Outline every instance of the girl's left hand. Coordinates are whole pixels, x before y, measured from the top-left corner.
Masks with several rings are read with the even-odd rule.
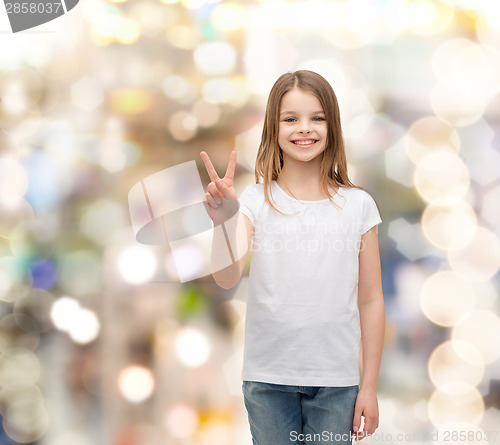
[[[372,435],[379,425],[379,412],[376,392],[373,392],[361,389],[358,394],[356,399],[353,423],[354,438],[356,441],[360,441],[369,435]],[[364,426],[362,431],[360,431],[361,423],[361,417],[364,416]]]

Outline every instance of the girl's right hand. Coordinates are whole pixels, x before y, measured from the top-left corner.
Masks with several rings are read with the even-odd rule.
[[[233,182],[236,162],[237,152],[232,150],[225,176],[221,179],[213,166],[207,153],[202,151],[200,155],[206,167],[209,176],[211,180],[207,187],[207,192],[205,196],[207,203],[206,207],[210,217],[215,225],[223,223],[237,213],[238,208],[237,197]]]

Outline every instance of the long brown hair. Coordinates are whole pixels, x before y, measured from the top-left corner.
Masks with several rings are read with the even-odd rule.
[[[348,177],[347,165],[338,102],[333,89],[326,79],[314,72],[306,70],[300,70],[281,75],[271,89],[267,103],[261,142],[258,150],[255,167],[255,175],[256,183],[260,183],[258,178],[263,177],[265,200],[276,210],[283,215],[270,201],[268,188],[272,180],[276,180],[280,174],[283,166],[283,154],[278,142],[280,105],[284,94],[294,88],[298,88],[314,94],[321,103],[327,124],[327,137],[325,149],[321,155],[320,176],[322,190],[334,205],[329,189],[334,189],[340,186],[360,188],[351,183]]]

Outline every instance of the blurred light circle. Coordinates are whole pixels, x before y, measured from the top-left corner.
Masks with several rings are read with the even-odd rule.
[[[191,114],[187,112],[183,111],[179,111],[172,115],[169,121],[168,127],[171,134],[173,138],[179,141],[186,141],[192,138],[196,135],[198,126],[196,118]]]
[[[375,5],[365,1],[356,0],[337,4],[331,4],[331,17],[335,22],[328,26],[322,27],[325,38],[336,47],[344,49],[356,49],[367,45],[375,40],[379,31],[379,25],[380,21],[379,12],[379,8]]]
[[[119,113],[130,114],[140,114],[150,110],[153,104],[153,97],[150,92],[139,88],[126,88],[117,90],[110,92],[110,105],[112,110]]]
[[[93,11],[92,19],[89,20],[91,24],[90,31],[90,35],[92,40],[95,44],[100,46],[109,44],[115,40],[117,35],[120,33],[120,29],[122,25],[123,13],[119,7],[109,3],[107,3],[104,7],[95,5],[95,9],[92,10],[92,6],[88,8],[87,13],[92,14]]]
[[[16,383],[2,388],[2,402],[4,403],[4,407],[10,405],[13,401],[25,399],[33,401],[42,404],[44,403],[44,396],[42,392],[39,387],[35,384],[23,383]]]
[[[485,193],[484,195],[481,212],[481,216],[496,229],[500,229],[500,207],[498,204],[500,201],[500,183],[492,189]]]
[[[54,248],[54,234],[50,227],[38,220],[32,219],[20,223],[15,227],[11,233],[10,242],[10,246],[11,250],[15,256],[25,261],[32,261],[37,259],[50,257]]]
[[[63,194],[68,194],[69,189],[68,185],[73,178],[69,172],[73,171],[74,163],[73,158],[46,150],[34,150],[24,162],[26,168],[30,179],[30,185],[26,197],[36,211],[44,211],[53,209],[59,204]]]
[[[317,72],[323,76],[331,85],[335,85],[335,93],[340,102],[342,102],[342,97],[347,95],[352,88],[353,83],[355,82],[345,66],[339,62],[330,58],[319,58],[315,59],[310,59],[305,62],[300,64],[298,68]],[[371,106],[368,110],[364,110],[366,115],[374,115],[375,113]],[[370,120],[369,116],[366,120]]]
[[[35,318],[28,314],[16,312],[12,314],[16,324],[20,329],[26,333],[38,336],[40,333],[40,329],[38,324]]]
[[[25,285],[28,273],[28,270],[23,261],[18,258],[10,256],[0,257],[0,301],[11,303],[23,298],[29,291],[30,287]]]
[[[447,28],[452,23],[454,16],[454,10],[441,2],[430,0],[418,0],[416,1],[411,1],[407,3],[408,12],[407,17],[408,22],[407,27],[414,33],[424,36],[438,34]]]
[[[195,117],[198,123],[202,127],[210,127],[216,124],[220,120],[221,112],[220,107],[214,104],[209,103],[203,100],[199,100],[193,105],[192,112],[193,116]]]
[[[233,46],[225,42],[207,42],[199,45],[194,51],[193,55],[196,66],[203,72],[210,75],[219,75],[228,74],[233,71],[236,65],[236,52]]]
[[[2,343],[1,334],[6,332],[7,336],[5,340],[7,348],[18,348],[33,351],[40,345],[40,339],[39,330],[35,321],[29,316],[22,314],[13,314],[11,313],[0,318],[0,344]]]
[[[82,250],[84,249],[65,253],[59,256],[59,271],[58,286],[66,293],[76,297],[94,292],[99,291],[102,281],[103,267],[101,262],[102,256],[91,250]],[[106,223],[102,218],[96,217],[97,221],[101,221],[101,231],[108,234],[108,240],[112,238],[111,230],[106,228]],[[112,213],[112,208],[110,205],[108,223],[115,222],[111,217]],[[114,226],[115,230],[120,226],[118,224]],[[76,242],[77,238],[73,236],[73,241]]]
[[[121,130],[108,128],[102,137],[90,134],[80,137],[76,143],[81,157],[103,167],[110,172],[114,173],[124,169],[127,166],[135,164],[140,156],[139,148],[134,144],[124,139]]]
[[[58,121],[53,121],[49,122],[44,122],[40,131],[37,135],[40,144],[44,146],[46,150],[46,154],[40,158],[49,165],[55,165],[60,166],[62,162],[67,166],[69,171],[73,171],[69,167],[75,165],[80,159],[80,154],[78,150],[77,140],[74,128],[68,122]],[[48,156],[49,153],[56,156]],[[61,174],[66,172],[57,172]]]
[[[94,441],[91,437],[91,433],[83,430],[77,431],[79,430],[70,430],[56,436],[52,445],[94,445]]]
[[[167,9],[158,3],[141,3],[143,2],[132,5],[130,17],[136,17],[140,25],[140,27],[143,33],[149,36],[153,36],[157,35],[157,32],[165,28],[166,24],[166,16],[169,15]]]
[[[387,136],[391,136],[395,129],[399,130],[403,128],[384,113],[377,113],[376,115],[374,108],[377,107],[379,102],[375,99],[371,97],[369,99],[367,92],[364,88],[356,87],[349,87],[343,92],[336,93],[339,100],[341,100],[346,104],[341,111],[342,119],[348,120],[356,119],[359,115],[365,122],[364,128],[371,124],[373,119],[385,124],[388,129],[393,130]],[[355,127],[351,129],[349,124],[346,134],[350,139],[357,139],[361,137],[352,131]],[[369,148],[365,148],[366,152],[370,150]]]
[[[116,34],[116,38],[120,43],[125,44],[131,44],[135,42],[139,39],[140,35],[140,28],[138,24],[135,20],[128,18],[122,18]]]
[[[235,86],[229,79],[225,78],[215,78],[217,79],[212,79],[205,82],[202,88],[203,97],[207,102],[212,103],[227,103],[231,101],[236,94],[236,90]]]
[[[13,69],[4,69],[0,74],[0,83],[1,87],[0,92],[2,99],[0,107],[7,111],[11,109],[22,111],[30,108],[33,104],[38,103],[44,94],[44,90],[46,86],[46,77],[41,71],[34,68],[26,66],[22,68],[17,67]]]
[[[484,373],[484,366],[481,362],[482,358],[478,350],[471,343],[460,341],[446,341],[434,349],[430,356],[428,363],[428,372],[432,382],[435,386],[443,391],[453,387],[448,384],[465,383],[472,386],[477,386],[482,380]],[[463,353],[469,355],[469,360],[466,361],[459,356],[456,351],[457,346]],[[459,346],[453,345],[460,342]]]
[[[196,95],[195,89],[193,85],[181,76],[174,75],[170,75],[163,80],[162,85],[162,89],[166,96],[179,101],[182,103],[189,103],[193,100]]]
[[[98,108],[104,101],[104,97],[102,84],[98,79],[91,77],[83,77],[71,85],[71,101],[75,106],[87,111],[92,111]]]
[[[233,86],[234,92],[233,96],[230,101],[229,104],[235,107],[241,107],[245,105],[249,101],[250,97],[249,89],[248,84],[246,77],[242,76],[234,76],[230,79]]]
[[[485,111],[486,105],[484,98],[475,94],[468,89],[458,91],[456,88],[452,88],[448,85],[443,83],[438,83],[433,88],[430,95],[431,107],[435,114],[449,124],[459,127],[471,125],[481,119]]]
[[[500,169],[496,166],[500,166],[500,151],[496,150],[494,146],[484,145],[480,143],[473,148],[473,154],[469,152],[467,164],[471,176],[471,180],[479,186],[481,190],[485,190],[489,188],[490,185],[495,185],[495,183],[500,183]],[[477,134],[487,135],[485,131],[479,130]],[[496,220],[499,222],[500,218]]]
[[[0,91],[2,96],[1,109],[4,113],[17,116],[23,113],[29,105],[22,82],[18,79],[0,79],[4,82],[2,82]]]
[[[34,288],[47,289],[51,289],[56,284],[58,275],[57,270],[55,264],[51,260],[45,259],[38,259],[31,263],[29,267],[31,272],[30,277],[31,284]]]
[[[157,260],[155,255],[149,248],[142,246],[131,246],[124,249],[121,253],[118,259],[118,269],[123,279],[127,282],[133,284],[138,284],[145,283],[153,277],[157,269]]]
[[[480,15],[477,19],[475,24],[476,28],[475,31],[480,42],[493,48],[500,54],[500,4],[496,1],[491,1],[486,3],[489,10],[488,12]]]
[[[244,166],[248,171],[252,171],[254,166],[257,153],[261,138],[263,122],[260,122],[243,132],[238,134],[235,139],[234,147],[238,154],[238,163]],[[238,191],[238,184],[245,185],[249,182],[244,180],[249,179],[251,182],[252,174],[248,174],[248,177],[243,176],[235,180],[236,184],[236,188]]]
[[[228,1],[217,5],[213,11],[210,18],[213,25],[216,28],[223,31],[234,31],[243,27],[245,20],[245,11],[243,6],[237,3]]]
[[[130,44],[136,42],[140,35],[140,27],[134,19],[124,16],[120,8],[112,4],[108,3],[105,8],[100,11],[92,18],[90,31],[90,35],[94,43],[98,45],[107,45],[114,41],[124,44]]]
[[[352,155],[359,159],[373,155],[374,152],[383,152],[387,150],[387,147],[392,147],[396,145],[403,135],[403,129],[395,124],[390,117],[383,114],[369,114],[365,115],[359,115],[351,119],[347,134],[349,138],[350,151]]]
[[[82,344],[88,344],[96,339],[100,330],[100,323],[95,313],[88,309],[79,309],[75,322],[68,330],[71,339],[77,343]]]
[[[478,225],[477,217],[473,208],[466,202],[462,200],[448,206],[437,206],[430,203],[424,210],[421,223],[423,232],[428,240],[435,246],[441,249],[450,251],[461,249],[471,242],[476,232]]]
[[[40,332],[46,332],[54,328],[50,317],[50,313],[54,302],[54,298],[48,291],[41,289],[31,289],[31,291],[21,298],[16,301],[13,308],[14,315],[22,314],[26,314],[35,319],[38,325]]]
[[[478,2],[475,0],[440,0],[443,2],[452,6],[457,10],[462,10],[468,13],[475,13],[479,14],[484,13],[488,10],[488,6],[492,3],[496,3],[496,0],[487,0],[483,2]]]
[[[4,388],[15,387],[19,385],[28,385],[36,383],[40,376],[40,364],[38,358],[32,351],[21,348],[13,348],[6,351],[2,354],[2,365],[0,368],[0,385]]]
[[[38,132],[42,125],[41,115],[37,115],[37,112],[33,116],[30,112],[30,116],[25,118],[14,127],[13,127],[8,131],[14,143],[20,147],[21,147],[23,143],[28,144],[29,138],[33,136]]]
[[[177,334],[175,341],[175,347],[178,358],[184,365],[193,368],[199,367],[204,364],[209,358],[211,350],[211,345],[206,335],[195,328],[189,327],[182,328]]]
[[[486,281],[476,282],[471,283],[475,289],[477,306],[479,308],[490,310],[494,310],[496,302],[498,298],[497,291],[494,284],[491,280]]]
[[[451,153],[443,151],[439,151],[430,153],[421,159],[416,168],[414,176],[415,187],[424,200],[435,205],[451,205],[463,198],[469,190],[469,184],[470,180],[467,168],[463,161],[457,156]]]
[[[448,251],[448,261],[453,270],[467,279],[473,281],[480,281],[487,280],[494,276],[500,268],[500,240],[494,233],[483,227],[478,227],[474,236],[470,242],[464,247],[458,250]]]
[[[199,423],[199,418],[198,414],[194,408],[186,404],[178,404],[169,408],[165,415],[165,425],[170,435],[179,439],[186,439],[192,436],[195,432]]]
[[[438,46],[432,58],[432,66],[434,74],[440,83],[456,91],[459,95],[466,92],[468,96],[476,96],[478,100],[486,104],[493,99],[500,89],[500,56],[494,52],[488,47],[463,38],[454,38],[446,41]]]
[[[27,443],[37,442],[47,432],[49,425],[49,416],[47,411],[43,404],[32,400],[21,398],[10,403],[5,410],[3,418],[3,426],[6,434],[15,441],[21,443]]]
[[[72,298],[63,296],[55,301],[52,306],[50,313],[51,318],[56,328],[62,331],[68,332],[71,328],[77,321],[81,307],[78,301]]]
[[[15,208],[20,202],[28,189],[29,183],[29,179],[26,171],[22,165],[14,158],[7,155],[0,156],[0,205]]]
[[[479,424],[483,417],[485,408],[482,396],[476,388],[468,384],[455,382],[443,386],[434,391],[430,398],[428,403],[429,419],[436,428],[443,428],[453,422],[470,422],[474,424]]]
[[[113,237],[117,229],[125,228],[128,223],[128,213],[122,203],[105,198],[101,198],[94,201],[85,208],[80,219],[79,227],[81,232],[102,245],[106,245]],[[91,261],[100,264],[91,252],[83,251],[81,261]]]
[[[420,305],[423,312],[427,318],[437,325],[448,327],[455,326],[460,319],[475,307],[475,293],[473,287],[464,279],[459,275],[451,271],[440,271],[427,278],[422,287],[420,294]]]
[[[412,123],[407,132],[404,139],[406,152],[411,160],[417,165],[423,157],[437,150],[444,150],[457,153],[460,152],[461,144],[458,133],[454,127],[449,124],[444,122],[436,117],[429,116],[419,119]]]
[[[167,41],[172,47],[177,48],[188,51],[192,51],[200,44],[201,38],[200,34],[196,31],[194,27],[180,24],[174,24],[176,25],[166,27],[166,37]]]
[[[477,309],[464,316],[453,328],[451,336],[453,340],[460,341],[465,341],[470,343],[477,348],[481,355],[485,364],[492,363],[500,357],[500,346],[498,340],[500,337],[500,319],[497,315],[490,311],[482,309]],[[462,356],[465,354],[457,350]]]
[[[467,341],[459,340],[450,340],[450,344],[454,351],[456,356],[457,356],[464,362],[474,367],[479,367],[484,370],[485,363],[483,357],[481,353],[475,345]]]
[[[149,398],[153,392],[156,384],[154,376],[150,369],[140,366],[134,365],[126,368],[121,371],[118,377],[118,384],[120,391],[125,399],[133,403],[139,403]]]
[[[0,201],[0,213],[2,216],[0,219],[0,237],[8,239],[10,238],[12,230],[23,221],[34,219],[34,212],[32,207],[29,202],[22,198],[15,202],[11,202],[10,205]]]
[[[198,9],[202,7],[206,2],[206,0],[181,0],[182,5],[189,9]]]
[[[276,72],[286,71],[289,67],[293,66],[297,69],[298,56],[297,51],[293,44],[289,41],[283,33],[274,32],[270,30],[261,22],[257,28],[250,28],[246,35],[245,50],[243,58],[245,76],[250,90],[254,95],[252,98],[255,104],[260,108],[264,109],[266,105],[266,100],[270,87],[276,79]],[[263,19],[269,21],[276,17],[266,17]],[[254,22],[255,20],[250,13],[250,23]],[[259,11],[260,7],[255,8]],[[289,9],[282,7],[283,10]],[[302,23],[306,23],[303,19]],[[310,22],[314,25],[314,21]]]

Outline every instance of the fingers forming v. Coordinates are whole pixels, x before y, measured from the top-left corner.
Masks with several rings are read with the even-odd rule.
[[[234,178],[235,169],[236,163],[237,153],[234,149],[231,153],[229,162],[226,171],[226,175],[225,173],[224,179],[229,179],[232,181]]]
[[[220,179],[207,153],[203,151],[199,153],[204,163],[209,176],[211,180],[215,183],[217,179]],[[234,178],[237,155],[237,153],[234,149],[231,153],[229,162],[226,171],[225,175],[223,179],[229,179],[232,181]]]
[[[209,176],[212,181],[214,182],[218,179],[220,179],[208,155],[206,152],[203,151],[199,153],[204,163]]]

